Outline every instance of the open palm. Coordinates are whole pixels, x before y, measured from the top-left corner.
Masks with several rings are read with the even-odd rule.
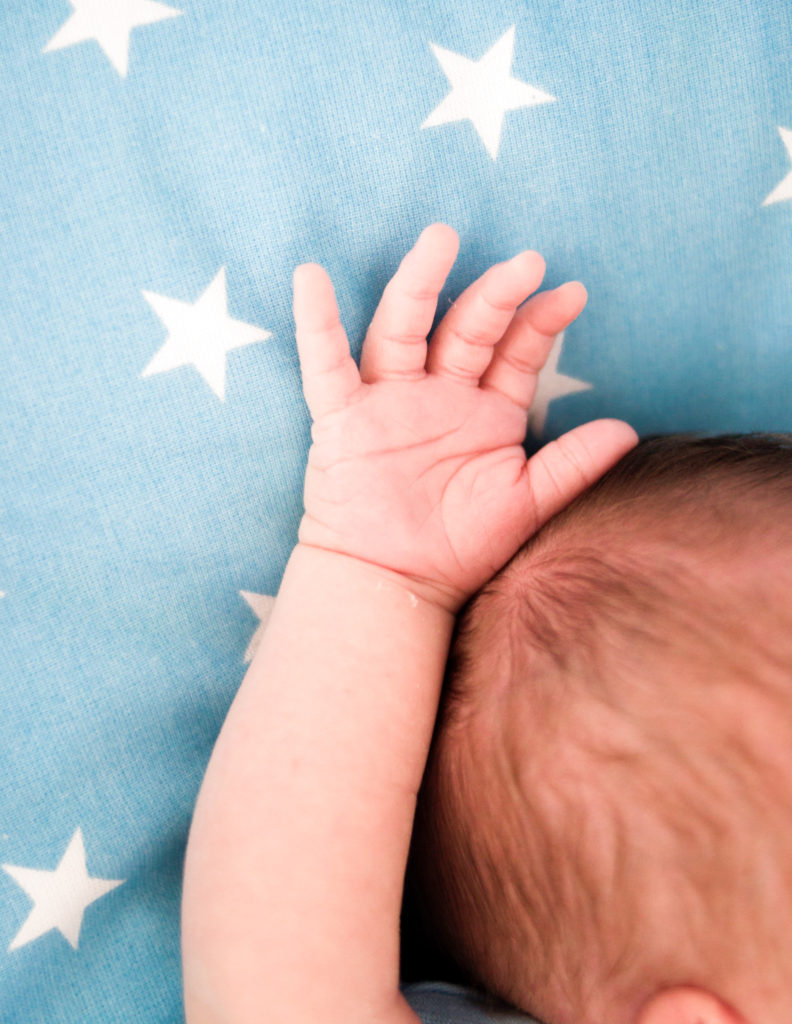
[[[577,317],[586,302],[585,288],[575,281],[526,300],[539,286],[545,269],[541,255],[530,250],[491,268],[460,296],[426,343],[440,292],[457,255],[459,239],[451,227],[436,223],[423,232],[384,291],[365,340],[358,371],[341,323],[331,280],[318,264],[302,264],[294,274],[294,311],[305,398],[314,421],[305,484],[305,513],[298,532],[300,542],[344,553],[437,586],[455,608],[487,581],[547,519],[561,509],[636,443],[638,435],[622,420],[598,420],[574,429],[527,459],[522,445],[538,373],[549,354],[555,335]]]

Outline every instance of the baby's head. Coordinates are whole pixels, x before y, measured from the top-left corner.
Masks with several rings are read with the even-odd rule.
[[[441,711],[418,807],[410,870],[433,933],[474,981],[550,1024],[790,1024],[792,1014],[792,436],[755,435],[706,438],[679,435],[645,439],[598,482],[544,527],[464,609],[458,622]]]

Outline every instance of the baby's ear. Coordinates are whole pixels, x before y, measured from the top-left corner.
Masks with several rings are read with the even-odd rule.
[[[748,1024],[743,1017],[715,996],[700,989],[688,987],[675,987],[658,993],[649,999],[639,1011],[635,1024]]]

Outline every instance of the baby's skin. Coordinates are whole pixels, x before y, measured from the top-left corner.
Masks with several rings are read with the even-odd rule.
[[[490,268],[461,294],[427,341],[441,291],[456,258],[460,241],[452,228],[437,223],[424,230],[385,289],[367,333],[358,367],[351,356],[330,279],[318,264],[303,264],[294,271],[294,313],[304,395],[313,422],[304,493],[305,511],[266,634],[224,722],[197,801],[185,862],[181,923],[186,1024],[418,1024],[399,990],[399,920],[403,882],[417,795],[427,757],[456,612],[547,521],[638,443],[635,431],[621,420],[601,419],[575,428],[527,459],[523,444],[536,380],[557,336],[586,305],[586,289],[576,281],[535,295],[546,269],[541,255],[529,250]],[[638,1024],[735,1024],[742,1019],[711,994],[687,987],[659,992],[639,1013]]]

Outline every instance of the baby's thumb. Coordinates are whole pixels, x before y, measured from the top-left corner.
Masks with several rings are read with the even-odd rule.
[[[544,446],[526,464],[525,471],[536,518],[532,532],[536,532],[541,526],[597,480],[639,442],[639,437],[633,428],[623,421],[615,419],[600,419],[579,426]]]

